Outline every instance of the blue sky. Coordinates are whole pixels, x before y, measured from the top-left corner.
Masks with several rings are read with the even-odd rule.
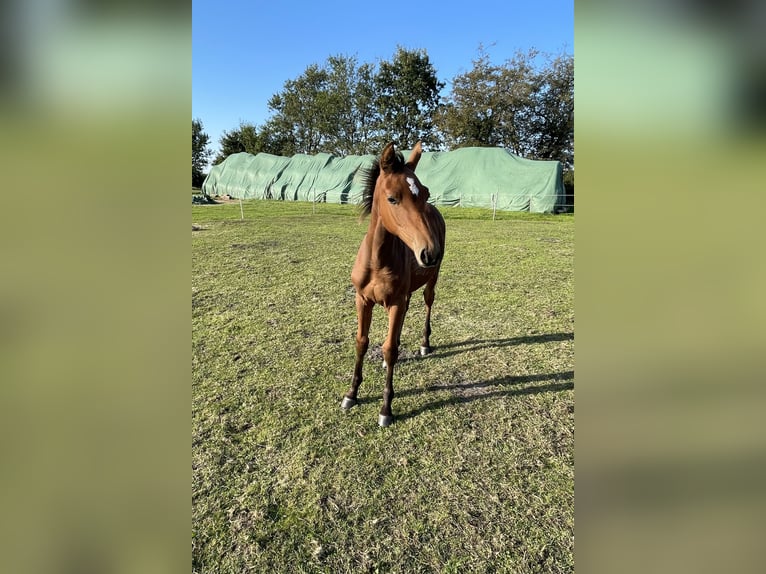
[[[194,0],[193,5],[192,117],[201,119],[215,150],[222,132],[237,127],[241,120],[261,125],[271,116],[266,104],[272,95],[282,90],[285,81],[300,76],[311,63],[323,64],[329,56],[340,54],[357,57],[359,63],[392,59],[399,45],[409,49],[425,49],[441,81],[447,84],[442,94],[448,94],[454,76],[470,69],[482,43],[493,62],[500,64],[520,50],[535,48],[543,52],[573,54],[573,0],[546,0],[466,2],[366,2],[362,1],[280,2]]]

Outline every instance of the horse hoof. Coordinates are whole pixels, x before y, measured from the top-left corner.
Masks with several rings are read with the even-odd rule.
[[[386,361],[384,359],[382,363],[382,368],[386,371],[388,366]]]
[[[357,405],[357,401],[355,399],[347,398],[349,397],[344,397],[341,404],[341,408],[345,410],[350,410],[353,406]]]
[[[432,349],[430,347],[422,346],[420,348],[420,352],[421,356],[426,356],[426,355],[431,353]]]
[[[379,426],[384,428],[390,426],[393,422],[393,416],[381,415],[379,415],[379,417],[378,422]]]

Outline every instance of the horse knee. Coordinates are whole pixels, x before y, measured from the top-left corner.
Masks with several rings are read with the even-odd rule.
[[[388,365],[393,366],[396,362],[398,358],[398,344],[388,346],[384,344],[382,348],[382,352],[385,364]]]
[[[369,343],[369,338],[366,336],[357,336],[356,341],[356,350],[358,355],[364,355],[367,351]]]

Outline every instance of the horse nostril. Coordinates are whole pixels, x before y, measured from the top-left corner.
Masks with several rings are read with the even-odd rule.
[[[427,249],[423,249],[421,252],[421,260],[424,265],[429,266],[433,265],[435,262],[435,260]]]

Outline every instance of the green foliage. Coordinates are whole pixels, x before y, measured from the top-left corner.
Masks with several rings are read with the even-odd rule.
[[[372,98],[373,91],[372,80],[373,67],[368,64],[359,65],[355,57],[338,55],[329,57],[323,66],[311,65],[298,79],[285,81],[284,89],[270,98],[269,107],[274,114],[268,125],[274,137],[281,141],[281,155],[324,152],[341,156],[349,154],[365,154],[371,151],[371,138],[375,113]]]
[[[479,55],[473,62],[473,69],[454,78],[451,96],[437,118],[449,148],[473,146],[502,146],[512,149],[513,138],[504,137],[506,132],[513,132],[510,126],[514,125],[513,116],[523,83],[518,83],[514,86],[507,86],[505,81],[511,74],[503,74],[501,67],[492,65],[486,52],[480,46]]]
[[[541,65],[538,51],[520,52],[501,65],[493,64],[481,45],[472,69],[453,78],[450,97],[443,103],[440,94],[446,84],[439,80],[426,50],[410,50],[399,46],[391,60],[383,60],[377,65],[359,62],[355,56],[333,55],[321,64],[312,64],[298,77],[285,82],[282,90],[274,94],[268,103],[272,115],[261,128],[244,122],[236,129],[224,133],[216,164],[232,153],[244,151],[255,154],[262,151],[285,156],[326,152],[341,156],[349,154],[377,154],[385,143],[395,140],[402,149],[411,148],[419,140],[430,150],[471,146],[500,146],[528,159],[554,159],[562,162],[565,176],[573,170],[574,64],[572,55],[549,56]]]
[[[303,74],[294,80],[289,80],[285,82],[283,91],[273,96],[268,103],[269,109],[275,113],[274,125],[278,133],[282,133],[285,140],[294,142],[295,149],[291,152],[312,154],[322,151],[321,146],[324,132],[327,122],[326,118],[330,112],[327,108],[331,99],[327,88],[328,71],[312,63]]]
[[[289,140],[279,135],[279,130],[272,119],[259,129],[256,125],[246,122],[241,122],[238,128],[224,132],[219,141],[221,148],[212,164],[216,165],[220,163],[232,154],[246,152],[254,155],[263,152],[278,155],[294,155]]]
[[[373,122],[375,118],[373,80],[373,67],[369,64],[358,65],[356,58],[341,56],[333,56],[328,59],[328,80],[327,84],[328,94],[326,99],[323,129],[326,135],[322,150],[340,156],[348,154],[362,155],[370,152],[374,130]]]
[[[366,226],[352,206],[322,204],[313,216],[311,203],[246,201],[242,222],[238,205],[192,206],[192,214],[199,230],[192,233],[192,570],[198,572],[573,572],[574,532],[574,265],[574,217],[503,213],[504,221],[491,221],[491,211],[445,209],[447,248],[432,315],[434,354],[421,359],[417,354],[424,317],[422,294],[416,292],[402,331],[401,361],[396,368],[395,424],[386,430],[376,426],[384,378],[378,349],[386,333],[386,320],[381,307],[374,312],[360,405],[346,414],[338,407],[352,376],[356,317],[349,273]],[[485,219],[461,219],[456,216],[483,213]]]
[[[299,77],[286,81],[282,90],[272,96],[268,103],[272,116],[259,130],[251,124],[243,123],[237,129],[224,133],[216,164],[232,153],[244,151],[251,153],[262,151],[288,156],[298,153],[328,152],[339,156],[378,153],[383,144],[393,140],[405,148],[412,147],[420,139],[427,146],[438,147],[440,138],[434,128],[433,117],[439,102],[439,93],[445,83],[440,82],[425,50],[407,50],[400,47],[392,61],[381,62],[379,69],[370,63],[359,64],[357,57],[338,55],[329,57],[323,65],[312,64]]]
[[[564,171],[562,178],[564,186],[574,186],[574,171],[570,170],[568,171]]]
[[[574,58],[570,55],[561,55],[552,60],[549,65],[538,72],[539,88],[534,97],[531,130],[534,135],[534,157],[540,159],[553,159],[561,162],[565,172],[572,172],[571,180],[573,184],[574,146]]]
[[[574,111],[574,63],[572,55],[562,55],[547,61],[545,66],[536,66],[535,62],[539,55],[537,51],[520,52],[502,65],[493,65],[487,53],[480,47],[478,57],[474,60],[472,70],[454,77],[452,93],[437,117],[437,123],[443,133],[448,147],[483,146],[500,146],[528,159],[551,159],[561,161],[565,172],[573,169],[574,157],[573,147]]]
[[[208,148],[209,140],[209,135],[203,131],[203,125],[200,119],[193,119],[192,124],[192,187],[200,188],[205,178],[204,168],[206,168],[208,160],[213,152]]]
[[[214,166],[220,163],[231,154],[245,152],[254,154],[261,151],[258,142],[257,126],[249,123],[241,122],[238,128],[228,131],[224,131],[219,141],[221,148],[213,162]]]
[[[392,62],[382,61],[375,79],[376,98],[378,115],[379,148],[389,141],[396,141],[401,149],[412,149],[419,139],[424,145],[435,147],[439,145],[439,137],[434,130],[433,117],[439,105],[439,94],[445,84],[437,79],[436,71],[425,50],[408,50],[399,46]]]

